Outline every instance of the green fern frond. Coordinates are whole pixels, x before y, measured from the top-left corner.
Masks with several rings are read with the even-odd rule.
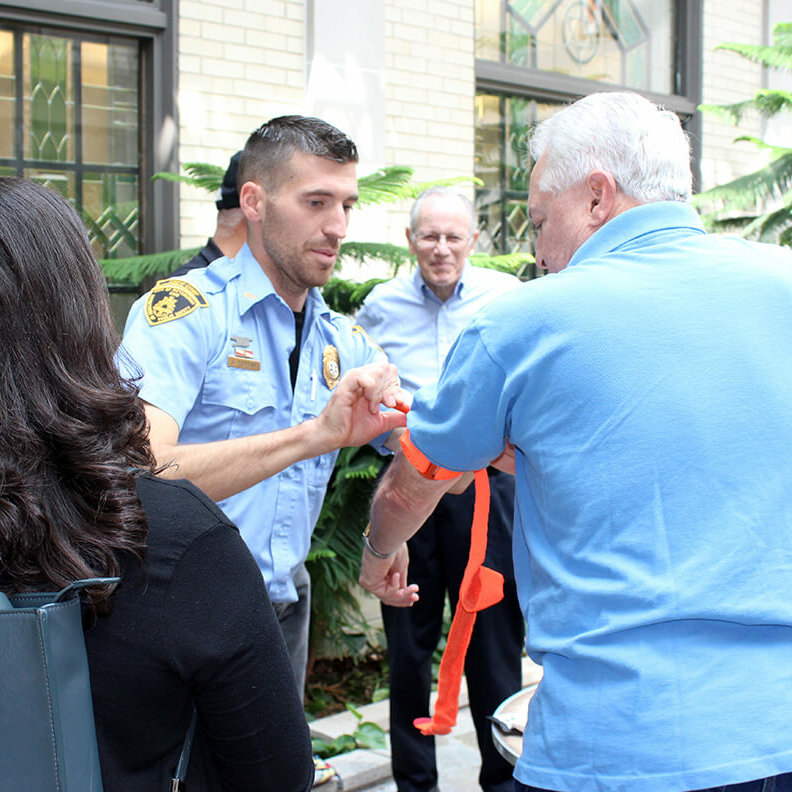
[[[373,173],[358,179],[358,206],[370,205],[395,202],[409,196],[408,185],[413,173],[413,169],[405,166],[392,166],[378,170]]]
[[[717,46],[716,49],[735,52],[750,61],[768,68],[783,70],[792,69],[792,46],[787,44],[759,45],[728,42]]]
[[[192,162],[183,164],[183,168],[188,175],[159,172],[152,175],[152,180],[161,179],[167,181],[185,183],[214,194],[221,187],[226,168],[202,162]]]
[[[535,262],[535,258],[530,254],[526,252],[513,252],[515,253],[504,254],[493,256],[481,253],[472,254],[469,261],[475,266],[496,270],[521,277],[526,271],[527,266]]]
[[[765,118],[770,117],[782,111],[792,111],[792,92],[781,90],[771,90],[767,89],[757,92],[754,98],[754,105]]]
[[[356,312],[370,291],[379,283],[388,279],[378,278],[370,279],[362,283],[342,278],[331,278],[322,290],[323,296],[328,305],[334,310],[350,316]]]
[[[745,100],[740,102],[727,105],[705,104],[698,105],[699,110],[721,120],[735,125],[739,123],[744,113],[754,107],[753,100]]]
[[[743,229],[743,236],[756,238],[762,241],[771,242],[775,241],[784,230],[792,224],[792,212],[789,206],[784,206],[769,212],[765,213],[754,219]]]
[[[404,264],[410,261],[410,256],[408,247],[384,243],[364,242],[356,242],[352,241],[343,243],[340,248],[339,261],[349,260],[359,264],[370,260],[380,260],[388,264],[392,272],[396,272]]]
[[[734,209],[744,209],[754,205],[759,201],[781,197],[792,185],[792,151],[788,151],[761,169],[696,195],[692,200],[693,205],[700,208],[710,205],[717,207],[729,206]]]
[[[100,259],[100,264],[108,281],[115,283],[127,283],[138,284],[148,277],[165,276],[196,255],[200,248],[167,251],[166,252],[116,259]]]
[[[437,186],[454,186],[458,184],[471,182],[480,186],[484,183],[476,177],[470,176],[462,176],[443,178],[424,182],[412,183],[413,168],[401,166],[393,166],[379,170],[358,180],[359,205],[391,203],[401,200],[414,199],[425,190]]]

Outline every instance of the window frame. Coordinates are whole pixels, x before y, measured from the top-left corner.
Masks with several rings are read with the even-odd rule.
[[[151,181],[154,172],[175,171],[178,164],[176,88],[176,0],[124,0],[15,0],[0,5],[0,20],[30,29],[43,28],[136,39],[140,42],[140,180],[139,184],[141,253],[146,253],[177,248],[178,240],[178,191],[175,184],[162,180]],[[159,131],[168,127],[173,128],[173,142],[167,151],[162,149]]]
[[[703,13],[702,4],[696,0],[678,0],[675,4],[675,72],[673,76],[673,94],[664,94],[646,91],[637,91],[649,99],[679,114],[690,137],[694,190],[698,190],[700,185],[701,136],[702,126],[701,115],[697,108],[702,99],[702,65]],[[503,103],[504,98],[519,98],[541,102],[567,104],[595,91],[636,90],[622,85],[564,75],[560,73],[506,63],[505,53],[501,52],[499,61],[475,58],[476,96],[483,94],[496,95]],[[510,196],[504,184],[501,193],[503,201]]]

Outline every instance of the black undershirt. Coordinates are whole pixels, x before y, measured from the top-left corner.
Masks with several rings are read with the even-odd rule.
[[[302,334],[305,315],[305,310],[298,312],[293,312],[295,323],[295,346],[289,358],[290,376],[293,392],[296,383],[299,361]]]

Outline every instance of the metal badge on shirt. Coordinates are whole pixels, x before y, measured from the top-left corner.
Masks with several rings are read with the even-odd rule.
[[[252,339],[242,336],[232,336],[230,340],[232,345],[233,354],[228,356],[227,365],[231,367],[255,371],[260,370],[261,365],[259,360],[255,359],[254,352],[249,347]]]
[[[338,349],[332,345],[326,345],[323,350],[322,363],[323,376],[329,389],[334,389],[338,382],[340,377],[340,363]]]
[[[177,319],[190,314],[197,308],[207,307],[208,303],[203,294],[189,282],[178,279],[168,279],[158,282],[150,292],[146,300],[144,312],[149,325],[153,326]]]

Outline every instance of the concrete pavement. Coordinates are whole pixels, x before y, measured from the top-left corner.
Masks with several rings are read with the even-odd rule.
[[[467,689],[463,678],[460,694],[460,705],[458,721],[450,735],[436,737],[436,745],[440,788],[457,792],[481,792],[477,782],[480,763],[475,732],[468,707]],[[329,760],[341,778],[344,792],[397,792],[391,774],[389,748],[381,751],[367,750],[358,750],[334,757]],[[349,711],[311,722],[310,726],[313,734],[331,739],[343,734],[353,732],[358,722]],[[387,732],[388,725],[389,702],[387,700],[359,708],[364,720],[374,722]],[[523,688],[535,684],[541,676],[541,669],[525,657],[523,663]],[[322,791],[335,792],[332,782],[316,788]],[[431,701],[434,708],[435,693]]]

